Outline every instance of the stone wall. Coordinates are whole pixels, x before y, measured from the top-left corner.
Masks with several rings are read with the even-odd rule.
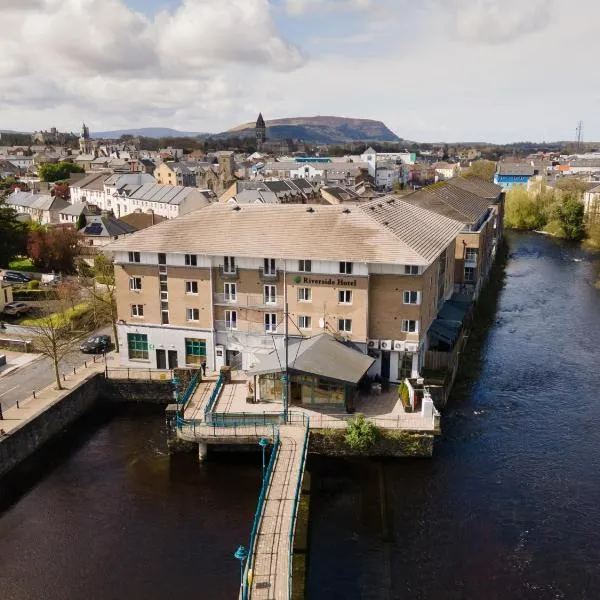
[[[157,381],[108,379],[103,382],[102,400],[108,402],[126,402],[149,403],[165,405],[173,402],[173,386],[170,381]]]

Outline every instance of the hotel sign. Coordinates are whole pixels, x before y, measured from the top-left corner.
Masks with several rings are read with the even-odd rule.
[[[317,278],[309,277],[303,276],[305,277],[296,277],[295,281],[299,284],[313,285],[332,286],[357,287],[357,279],[330,278]]]

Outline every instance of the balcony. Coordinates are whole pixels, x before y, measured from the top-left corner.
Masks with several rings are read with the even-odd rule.
[[[266,272],[263,266],[259,270],[259,277],[261,281],[268,282],[277,282],[279,279],[280,272],[278,269],[267,271]]]
[[[221,279],[225,280],[234,281],[239,279],[239,272],[237,267],[232,270],[225,270],[224,266],[220,264],[219,268],[219,272]]]
[[[283,336],[284,330],[283,323],[278,323],[276,328],[267,327],[263,322],[251,322],[238,320],[235,329],[228,327],[229,322],[222,320],[214,320],[214,326],[216,331],[225,332],[233,334],[248,334],[269,336],[278,334]]]
[[[243,308],[266,309],[281,309],[283,306],[283,299],[279,296],[271,297],[273,296],[266,297],[260,294],[237,294],[233,296],[226,294],[213,294],[213,302],[215,305],[228,306]]]

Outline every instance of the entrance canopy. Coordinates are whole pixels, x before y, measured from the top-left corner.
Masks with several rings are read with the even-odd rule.
[[[348,384],[356,385],[375,361],[369,356],[351,348],[338,341],[329,334],[324,333],[308,339],[290,341],[288,351],[288,370],[292,373],[308,374]],[[259,364],[249,371],[251,375],[262,375],[283,372],[285,363],[285,351],[282,345],[274,351],[262,358]]]

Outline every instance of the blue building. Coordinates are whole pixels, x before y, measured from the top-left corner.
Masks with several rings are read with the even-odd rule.
[[[498,169],[494,177],[494,183],[502,187],[503,191],[506,191],[512,187],[518,185],[527,186],[530,180],[535,174],[535,169],[531,164],[521,163],[507,163],[499,162]]]

